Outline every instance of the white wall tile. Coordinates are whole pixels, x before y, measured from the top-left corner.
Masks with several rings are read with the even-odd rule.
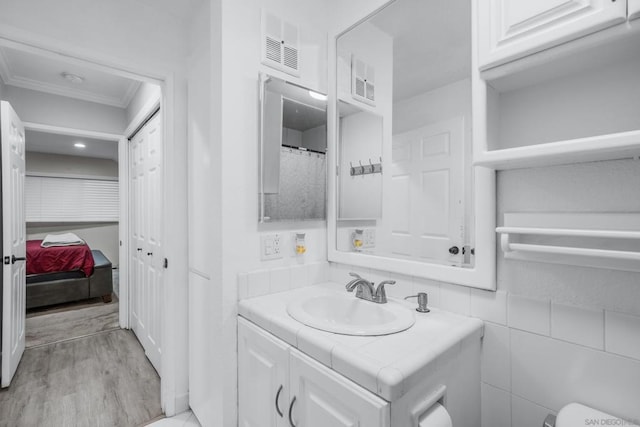
[[[310,283],[309,279],[310,267],[309,265],[298,265],[291,267],[291,289],[298,288],[308,286]]]
[[[238,275],[238,299],[240,300],[244,299],[248,297],[248,278],[246,273],[242,273]]]
[[[551,333],[552,337],[602,350],[604,347],[604,315],[603,310],[598,310],[568,305],[552,303],[551,308]]]
[[[484,335],[482,343],[482,362],[481,367],[482,377],[482,381],[489,384],[507,391],[511,391],[510,340],[510,335],[509,328],[491,323],[485,323]]]
[[[248,288],[248,297],[254,297],[264,295],[270,293],[270,274],[269,270],[257,270],[247,274]]]
[[[439,308],[441,307],[440,290],[440,283],[435,281],[430,280],[421,278],[417,278],[413,277],[413,290],[412,294],[417,294],[421,292],[426,292],[428,296],[428,306],[431,307],[431,306]]]
[[[325,282],[329,280],[329,263],[325,262],[318,262],[316,263],[308,264],[309,274],[308,280],[310,285],[321,283]]]
[[[640,361],[539,335],[511,329],[511,351],[512,393],[546,408],[558,409],[571,402],[579,402],[627,419],[640,419],[640,406],[637,401],[640,394]],[[514,426],[519,424],[514,416]]]
[[[510,327],[524,330],[544,335],[549,335],[550,331],[550,301],[509,294],[508,299],[508,323]]]
[[[346,283],[353,278],[349,274],[349,272],[354,272],[361,275],[366,277],[368,270],[353,266],[349,266],[335,263],[330,263],[329,276],[330,281],[338,283]]]
[[[605,329],[605,335],[606,351],[626,356],[640,360],[640,317],[616,312],[606,311]]]
[[[483,383],[481,390],[481,427],[511,427],[511,394],[505,391]]]
[[[291,289],[291,267],[283,267],[281,268],[275,268],[270,270],[270,293],[276,293],[286,291]]]
[[[505,325],[507,322],[507,293],[503,291],[494,292],[475,289],[470,289],[470,315],[491,322]]]
[[[395,273],[388,273],[377,271],[372,271],[367,279],[374,281],[376,286],[383,280],[393,280],[397,283],[393,285],[385,285],[385,288],[387,296],[395,298],[402,299],[407,296],[413,295],[413,282],[411,277]]]
[[[441,283],[440,290],[440,304],[442,309],[465,315],[469,315],[470,305],[470,288],[467,287],[454,285],[445,283]]]
[[[549,413],[555,414],[553,411],[528,400],[520,398],[517,396],[512,396],[512,403],[511,407],[512,411],[512,425],[515,427],[540,427]]]

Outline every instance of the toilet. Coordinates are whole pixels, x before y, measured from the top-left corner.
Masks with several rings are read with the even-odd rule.
[[[567,427],[590,426],[616,426],[639,427],[638,425],[590,407],[577,403],[570,403],[562,408],[559,412],[557,416],[549,415],[545,420],[542,427]]]

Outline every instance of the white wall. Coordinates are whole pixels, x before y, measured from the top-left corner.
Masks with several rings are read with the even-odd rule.
[[[188,93],[188,160],[189,266],[189,404],[203,426],[223,425],[223,374],[226,370],[223,365],[222,356],[224,349],[223,343],[221,264],[223,246],[221,236],[220,198],[221,190],[221,110],[220,19],[221,7],[219,2],[204,2],[192,27],[190,37],[192,41],[188,61],[189,78]]]
[[[252,0],[248,1],[222,0],[221,22],[212,22],[212,27],[221,26],[222,38],[222,55],[220,63],[212,62],[221,67],[222,95],[220,101],[224,107],[220,112],[222,128],[219,157],[225,161],[220,164],[222,242],[221,275],[214,274],[213,284],[223,287],[222,316],[220,323],[210,322],[214,328],[222,326],[223,339],[216,342],[224,349],[222,364],[218,368],[223,372],[224,418],[222,425],[233,426],[237,425],[236,382],[236,329],[238,273],[256,269],[295,265],[299,260],[291,257],[269,262],[260,261],[259,234],[276,231],[288,234],[292,231],[306,231],[308,240],[307,262],[326,259],[326,223],[273,224],[263,227],[258,227],[258,152],[257,81],[260,70],[326,94],[326,6],[324,2],[305,0]],[[299,24],[301,39],[301,78],[294,78],[260,65],[260,28],[261,6],[285,20]]]
[[[74,175],[118,178],[118,163],[112,160],[77,156],[71,156],[27,151],[25,164],[27,175],[32,174],[41,173],[59,175]]]
[[[5,99],[10,102],[22,121],[84,130],[121,134],[126,127],[125,118],[125,110],[120,108],[37,91],[10,86],[7,86]]]
[[[101,65],[106,65],[124,75],[132,72],[163,81],[165,163],[163,173],[169,185],[164,189],[165,239],[165,255],[170,261],[165,277],[164,301],[171,304],[172,310],[165,310],[163,318],[162,390],[163,408],[168,415],[186,409],[188,404],[187,327],[187,222],[186,123],[187,117],[186,90],[187,83],[185,66],[189,42],[188,33],[189,23],[170,12],[162,9],[162,3],[122,0],[104,1],[94,0],[62,0],[54,3],[46,0],[3,0],[0,18],[0,36],[76,58],[80,57]]]

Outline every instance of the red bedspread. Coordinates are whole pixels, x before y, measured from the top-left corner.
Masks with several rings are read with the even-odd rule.
[[[40,245],[43,240],[29,240],[26,244],[27,259],[26,264],[27,274],[35,274],[59,272],[74,271],[82,270],[86,276],[90,276],[93,272],[94,266],[94,260],[89,246],[83,245],[66,246],[42,248]]]

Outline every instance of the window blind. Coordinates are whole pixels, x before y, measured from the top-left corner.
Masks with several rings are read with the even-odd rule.
[[[89,179],[31,176],[27,176],[25,180],[25,198],[26,222],[119,222],[119,194],[117,181]]]

